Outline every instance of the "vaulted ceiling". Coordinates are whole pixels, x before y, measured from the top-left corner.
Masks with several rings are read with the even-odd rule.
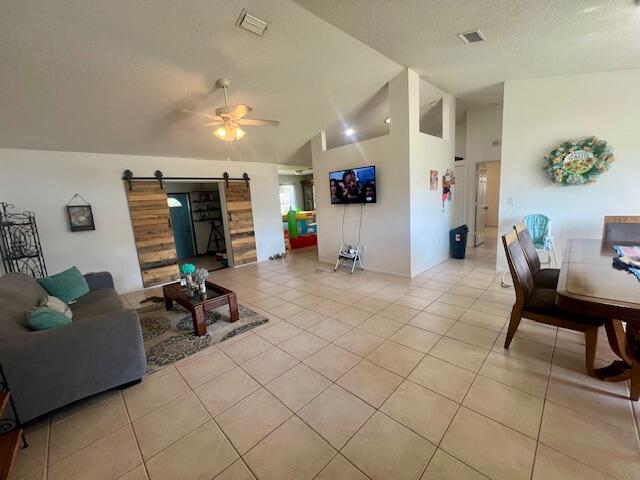
[[[497,85],[507,79],[528,78],[635,68],[640,68],[640,3],[635,0],[354,0],[294,0],[310,11],[402,65],[410,66],[428,81],[450,93],[481,101],[499,101],[501,88]],[[487,39],[484,43],[465,45],[455,34],[480,29]]]
[[[640,9],[633,0],[284,0],[183,0],[5,0],[0,9],[0,147],[136,154],[270,162],[307,166],[310,161],[308,140],[323,128],[338,132],[342,121],[375,108],[385,84],[405,66],[414,68],[429,82],[472,103],[500,101],[502,81],[509,79],[640,67]],[[216,79],[225,76],[231,78],[230,103],[247,103],[256,109],[248,116],[280,120],[280,127],[247,127],[245,139],[230,146],[214,138],[210,129],[198,129],[201,120],[179,113],[183,107],[203,111],[223,104],[221,91],[212,91]],[[270,23],[262,38],[234,26],[243,7]],[[463,45],[455,33],[480,28],[487,38],[486,44]]]
[[[403,68],[399,65],[288,0],[246,0],[238,3],[225,0],[21,0],[3,2],[0,12],[0,147],[224,159],[300,164],[310,164],[308,139],[338,120],[341,112],[356,110]],[[280,127],[246,127],[246,137],[230,146],[212,136],[211,129],[196,129],[203,121],[178,112],[183,108],[202,110],[223,105],[222,91],[212,92],[216,79],[225,76],[231,80],[230,103],[247,103],[256,109],[248,116],[280,120]],[[234,25],[243,7],[270,23],[265,35],[261,38]]]

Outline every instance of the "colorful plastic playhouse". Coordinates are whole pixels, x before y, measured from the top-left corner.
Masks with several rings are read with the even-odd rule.
[[[283,217],[283,228],[288,231],[288,236],[292,249],[299,249],[317,244],[317,225],[315,221],[315,211],[299,211],[289,210]]]

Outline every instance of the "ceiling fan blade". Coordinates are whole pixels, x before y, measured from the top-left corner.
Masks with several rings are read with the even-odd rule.
[[[216,109],[215,113],[220,116],[229,116],[236,120],[237,120],[243,117],[253,109],[249,106],[244,104],[235,105],[222,107]]]
[[[256,119],[250,119],[245,118],[238,120],[238,124],[242,125],[251,126],[272,126],[276,127],[279,126],[279,121],[272,120]]]
[[[190,110],[186,109],[179,110],[183,113],[194,114],[203,116],[206,118],[216,121],[222,121],[222,120],[219,116],[215,115],[207,114],[207,113]]]
[[[234,107],[233,110],[232,114],[235,119],[238,120],[242,118],[252,110],[254,110],[250,106],[243,104],[239,104]]]
[[[212,121],[214,122],[209,122],[204,124],[189,128],[186,130],[193,131],[198,131],[203,129],[204,128],[209,128],[224,125],[224,121]]]

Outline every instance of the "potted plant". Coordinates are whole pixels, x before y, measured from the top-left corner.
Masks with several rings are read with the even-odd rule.
[[[203,298],[206,297],[206,286],[205,282],[209,275],[209,272],[204,268],[198,268],[193,275],[193,279],[196,285],[197,290]]]
[[[181,281],[181,285],[189,290],[195,290],[196,285],[193,278],[193,275],[196,271],[196,266],[190,263],[185,263],[180,267],[180,271],[182,275]]]

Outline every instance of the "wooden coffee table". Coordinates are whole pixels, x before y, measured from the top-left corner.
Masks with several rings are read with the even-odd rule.
[[[237,298],[236,294],[232,291],[208,281],[206,281],[207,293],[206,300],[199,295],[191,297],[184,291],[179,282],[172,283],[163,286],[163,292],[166,310],[171,310],[176,302],[191,313],[194,327],[194,334],[198,336],[202,336],[206,334],[206,324],[205,315],[208,311],[227,304],[229,305],[231,322],[237,321],[239,317]]]

